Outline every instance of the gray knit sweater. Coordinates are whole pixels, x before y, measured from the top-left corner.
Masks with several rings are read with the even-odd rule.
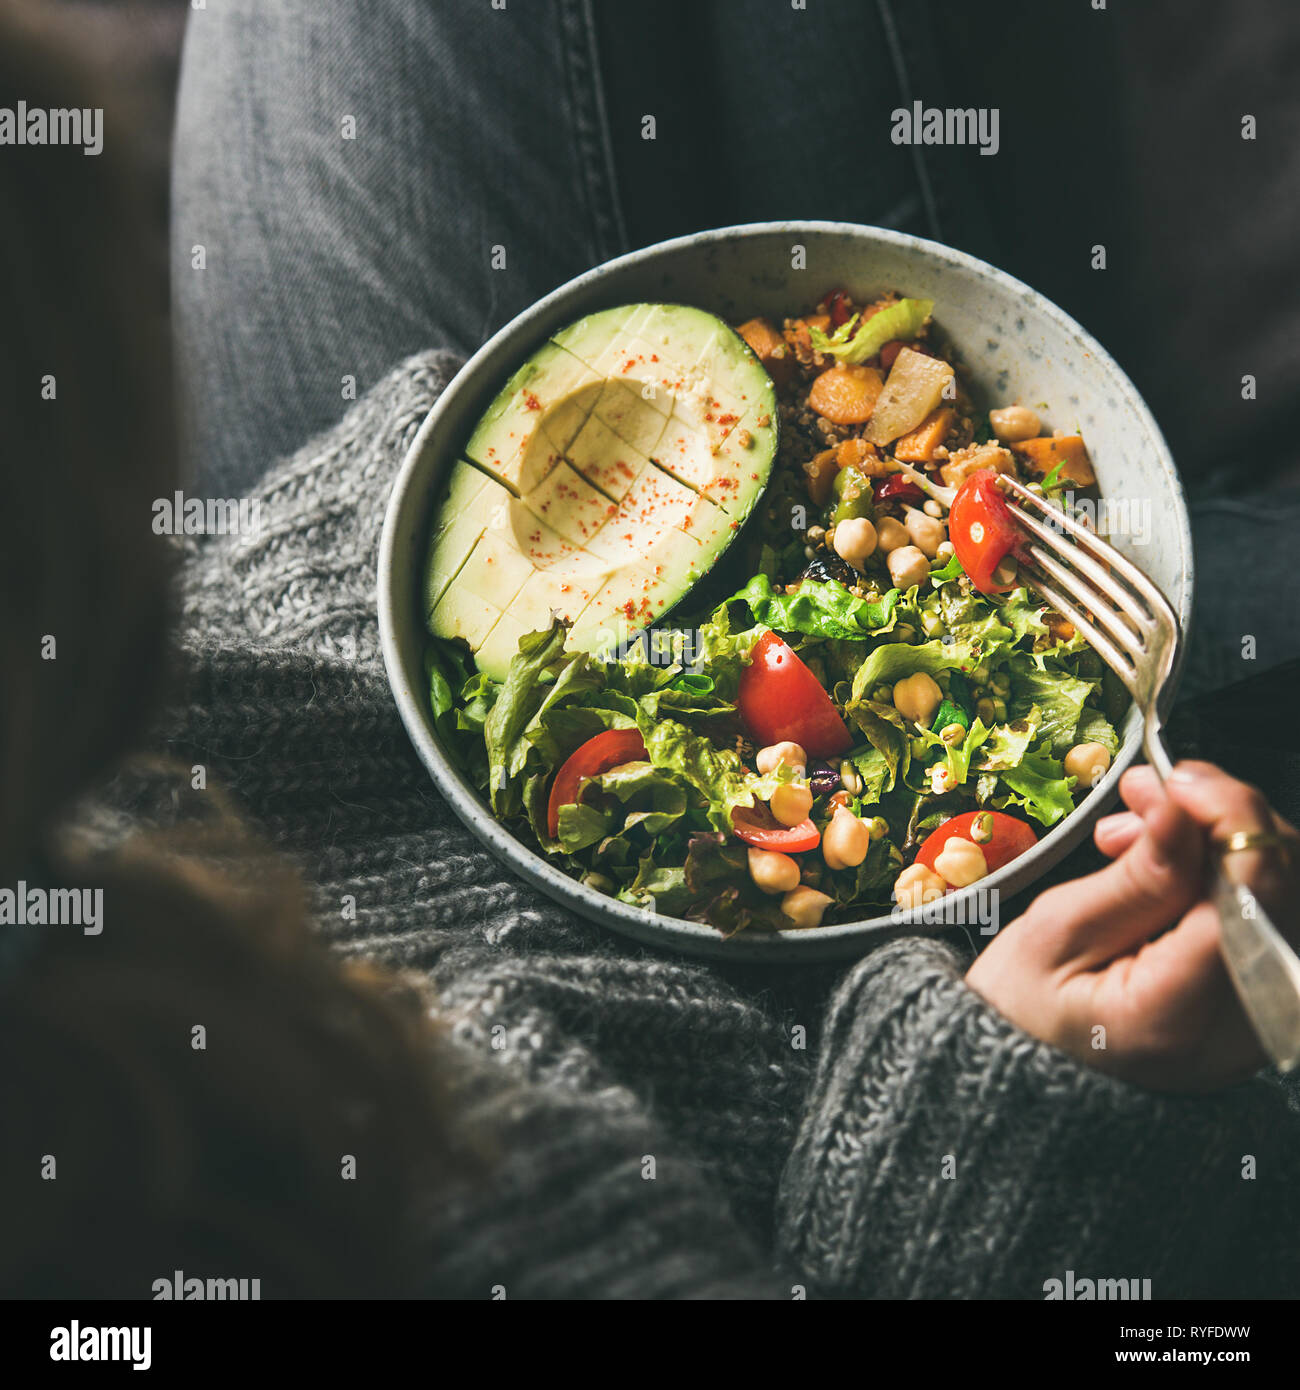
[[[1011,1026],[965,986],[957,952],[933,940],[898,940],[846,969],[725,966],[653,954],[563,911],[503,870],[449,812],[407,743],[378,654],[374,591],[381,518],[397,465],[457,361],[429,354],[406,362],[369,393],[335,429],[271,471],[258,494],[265,529],[254,543],[214,536],[194,545],[186,578],[184,633],[189,685],[162,732],[172,751],[231,787],[257,827],[302,865],[313,883],[320,931],[340,950],[427,972],[453,1029],[465,1122],[497,1132],[502,1158],[486,1184],[450,1191],[437,1217],[429,1291],[477,1297],[799,1296],[1042,1297],[1049,1278],[1150,1278],[1154,1295],[1300,1295],[1300,1127],[1283,1088],[1267,1076],[1207,1099],[1158,1098],[1089,1071]]]

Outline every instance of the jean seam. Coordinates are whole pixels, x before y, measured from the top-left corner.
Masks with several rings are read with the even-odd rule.
[[[562,55],[569,87],[578,172],[587,202],[596,262],[606,260],[626,249],[627,241],[618,194],[597,50],[594,19],[588,0],[557,0],[561,23]]]

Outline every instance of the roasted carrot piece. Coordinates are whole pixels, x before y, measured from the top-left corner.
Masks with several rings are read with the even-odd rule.
[[[1087,486],[1096,482],[1096,477],[1081,435],[1036,438],[1013,444],[1012,448],[1038,476],[1046,476],[1059,463],[1063,465],[1059,476],[1081,486]]]
[[[803,465],[807,480],[807,485],[810,498],[815,505],[822,506],[827,502],[830,496],[834,479],[838,471],[836,460],[837,450],[829,449],[817,454]]]
[[[852,437],[842,442],[838,447],[836,457],[837,468],[854,468],[861,472],[869,474],[873,473],[880,461],[878,453],[874,446],[860,437]]]
[[[824,371],[814,381],[808,397],[808,406],[820,415],[836,424],[861,424],[870,418],[884,384],[880,373],[872,368],[861,366],[845,366],[841,364]]]
[[[948,435],[955,417],[955,410],[951,407],[940,407],[927,416],[920,425],[897,441],[894,447],[895,457],[906,462],[928,463],[933,459],[935,450]]]
[[[781,334],[767,318],[756,317],[740,325],[736,331],[752,350],[778,387],[788,383],[794,367],[794,358]]]

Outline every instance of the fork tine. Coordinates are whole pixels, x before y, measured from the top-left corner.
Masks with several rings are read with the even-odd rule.
[[[1108,564],[1139,594],[1157,620],[1162,618],[1172,624],[1175,632],[1180,631],[1176,615],[1159,589],[1138,567],[1114,547],[1064,513],[1048,506],[1044,499],[1031,491],[1017,478],[1007,475],[1000,475],[1002,485],[1013,492],[1017,498],[1050,520],[1054,526],[1066,530],[1091,556]]]
[[[1084,636],[1089,643],[1116,673],[1135,698],[1140,698],[1137,687],[1137,665],[1130,655],[1114,645],[1108,636],[1093,624],[1070,599],[1049,583],[1030,572],[1026,577],[1031,586],[1053,607],[1064,614]]]
[[[1090,590],[1077,574],[1068,569],[1040,547],[1031,545],[1030,552],[1037,565],[1053,578],[1066,593],[1090,610],[1094,618],[1135,661],[1145,653],[1144,632],[1129,627],[1125,621],[1125,610],[1117,611],[1106,606],[1101,596]],[[1151,619],[1151,631],[1155,630],[1155,621]]]
[[[1101,563],[1081,547],[1062,542],[1059,530],[1055,531],[1022,511],[1016,519],[1018,524],[1042,541],[1047,548],[1083,574],[1121,611],[1132,607],[1132,595],[1118,584]],[[1159,620],[1158,616],[1142,611],[1139,626],[1153,631]],[[1083,602],[1088,603],[1087,594],[1076,594]]]

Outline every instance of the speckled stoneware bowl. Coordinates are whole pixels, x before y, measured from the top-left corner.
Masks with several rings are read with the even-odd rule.
[[[1060,309],[1020,282],[977,259],[929,241],[866,226],[818,222],[739,225],[672,240],[611,261],[565,284],[504,327],[472,357],[432,409],[400,468],[386,517],[379,560],[378,591],[382,646],[389,679],[405,726],[439,790],[466,825],[513,871],[572,910],[638,940],[693,954],[752,961],[810,961],[859,955],[890,936],[932,929],[887,915],[815,930],[741,935],[728,941],[706,926],[627,906],[581,885],[504,830],[449,760],[433,730],[421,666],[426,633],[417,598],[433,503],[444,471],[452,465],[479,415],[511,372],[553,332],[586,313],[631,301],[695,303],[735,323],[759,314],[780,318],[810,305],[831,287],[846,287],[859,301],[887,288],[935,301],[936,321],[962,353],[968,373],[996,403],[1047,404],[1040,412],[1047,428],[1082,429],[1105,497],[1131,499],[1149,510],[1150,540],[1118,542],[1166,593],[1187,631],[1192,598],[1192,554],[1187,514],[1176,471],[1162,435],[1133,385],[1103,348]],[[1007,899],[1042,875],[1083,839],[1113,797],[1116,781],[1141,748],[1140,724],[1132,711],[1123,733],[1123,746],[1106,778],[1076,812],[1042,838],[1034,849],[980,884]]]

